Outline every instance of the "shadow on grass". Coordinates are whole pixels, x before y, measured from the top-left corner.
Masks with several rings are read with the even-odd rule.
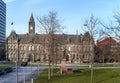
[[[114,78],[116,78],[120,76],[119,74],[115,74],[117,75],[114,75],[109,78],[104,79],[97,82],[95,83],[100,83],[111,79]]]

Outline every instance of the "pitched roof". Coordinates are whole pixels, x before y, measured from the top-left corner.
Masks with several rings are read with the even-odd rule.
[[[14,38],[18,40],[20,44],[21,43],[25,44],[28,43],[33,43],[38,44],[43,43],[44,40],[47,35],[45,34],[27,34],[29,33],[25,34],[16,34],[15,30],[14,32],[13,30],[10,35],[11,36],[8,36],[7,40],[8,38],[8,40],[12,38]],[[75,44],[79,43],[79,44],[83,42],[81,41],[87,41],[90,36],[90,34],[88,33],[83,34],[85,35],[80,34],[80,35],[73,34],[75,35],[71,34],[55,34],[55,40],[56,38],[58,42],[59,40],[59,43],[64,44]]]

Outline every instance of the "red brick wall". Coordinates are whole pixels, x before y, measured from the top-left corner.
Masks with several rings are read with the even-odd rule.
[[[105,39],[97,42],[97,47],[101,48],[106,45],[109,44],[115,44],[116,42],[113,38],[109,37],[110,38],[105,38]]]

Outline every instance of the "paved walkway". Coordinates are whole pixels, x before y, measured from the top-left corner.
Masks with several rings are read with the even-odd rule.
[[[24,80],[20,83],[33,83],[32,82],[32,80],[36,78],[37,78],[37,76],[42,72],[41,68],[40,70],[34,70],[36,71],[32,72],[32,74],[31,74],[26,78],[25,82],[24,81]]]
[[[32,75],[31,72],[31,67],[19,67],[18,70],[18,82],[20,83],[24,83],[24,79],[27,80],[25,83],[31,83],[30,80],[32,77],[33,79],[38,75],[38,68],[40,70],[39,73],[40,72],[45,68],[47,67],[32,67]],[[0,76],[0,83],[16,83],[16,69],[15,69],[11,72]]]

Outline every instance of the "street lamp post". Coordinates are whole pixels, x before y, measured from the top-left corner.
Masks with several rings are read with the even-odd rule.
[[[32,77],[32,62],[33,58],[32,60],[33,57],[32,56],[32,51],[30,56],[32,57],[29,58],[31,58],[30,62],[31,66],[31,75]],[[31,83],[33,83],[33,78],[31,77]],[[33,50],[33,46],[31,46],[31,51]]]
[[[23,74],[24,78],[23,76],[24,82],[25,83],[25,67],[23,67]]]
[[[39,74],[39,69],[40,63],[40,59],[38,59],[37,61],[38,67],[37,65],[38,72],[38,76]]]
[[[18,48],[16,48],[16,62],[15,60],[16,64],[16,83],[18,83]]]
[[[32,55],[30,55],[30,61],[31,71],[31,75],[32,77]],[[33,83],[33,78],[31,77],[31,83]]]
[[[16,83],[18,83],[18,65],[16,60]]]
[[[23,65],[22,63],[23,69],[23,83],[25,83],[25,67],[27,64],[27,62],[26,64],[24,59],[21,61],[23,61]]]
[[[31,62],[32,58],[30,61],[31,69],[31,76],[32,74],[32,60]],[[31,57],[32,57],[32,56],[31,55]]]
[[[33,40],[31,39],[30,38],[29,43],[30,44],[29,49],[30,52],[29,57],[30,66],[31,68],[30,67],[31,77],[32,75],[32,44]],[[31,83],[32,83],[32,77],[31,78]]]

